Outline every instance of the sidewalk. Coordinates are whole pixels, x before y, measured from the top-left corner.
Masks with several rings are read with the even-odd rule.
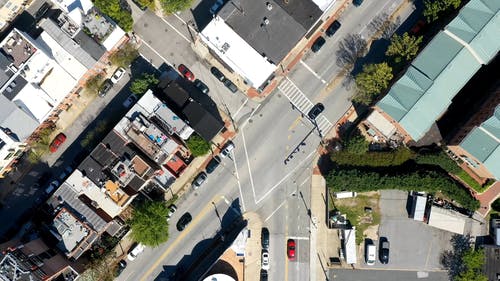
[[[248,212],[243,215],[244,219],[246,219],[248,223],[247,227],[251,234],[246,243],[245,255],[244,276],[244,280],[259,280],[260,273],[261,267],[261,249],[262,249],[260,237],[261,237],[261,231],[263,223],[259,215],[253,212]]]

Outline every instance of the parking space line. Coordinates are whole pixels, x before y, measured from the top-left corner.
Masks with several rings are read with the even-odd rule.
[[[324,84],[326,84],[326,81],[319,76],[315,71],[302,60],[298,61],[310,72],[319,80]]]
[[[141,39],[142,43],[140,44],[143,44],[153,51],[153,52],[169,65],[173,66],[174,65],[170,62],[155,50],[152,46],[145,42],[146,41]],[[147,58],[146,60],[148,60]]]
[[[159,17],[168,25],[176,32],[184,39],[189,43],[192,43],[191,40],[190,40],[186,37],[178,30],[172,25],[162,17]]]
[[[281,208],[286,202],[286,200],[284,200],[269,216],[263,221],[266,222]]]

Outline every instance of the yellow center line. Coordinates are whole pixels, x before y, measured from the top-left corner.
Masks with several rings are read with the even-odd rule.
[[[298,116],[294,122],[292,122],[291,126],[287,129],[290,131],[294,129],[299,123],[300,125],[300,122],[302,118],[301,116]]]
[[[216,204],[224,198],[220,195],[215,195],[206,205],[202,210],[193,220],[187,227],[174,241],[163,253],[155,262],[146,272],[144,276],[139,280],[144,281],[150,276],[154,269],[158,267],[158,266],[170,253],[184,238],[199,222],[213,206],[212,201]]]

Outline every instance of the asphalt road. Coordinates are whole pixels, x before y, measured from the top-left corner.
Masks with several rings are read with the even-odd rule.
[[[445,281],[449,280],[446,272],[425,272],[405,271],[383,270],[360,270],[340,269],[336,270],[332,269],[329,272],[329,280],[342,281],[377,281],[381,280],[388,281],[402,281],[400,280],[409,281]]]

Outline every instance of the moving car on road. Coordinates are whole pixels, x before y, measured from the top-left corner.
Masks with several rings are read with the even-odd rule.
[[[270,263],[269,254],[267,250],[263,250],[262,253],[261,264],[261,268],[267,271],[270,267]]]
[[[316,53],[317,52],[319,51],[326,42],[326,40],[321,36],[316,39],[311,47],[312,52]]]
[[[380,240],[379,255],[379,259],[382,264],[388,264],[389,260],[389,249],[390,245],[388,240],[384,237],[383,236]]]
[[[308,113],[308,117],[313,120],[317,118],[319,114],[321,114],[325,108],[323,104],[321,103],[317,103],[317,104],[313,106],[313,107]]]
[[[176,225],[177,229],[179,232],[184,230],[188,224],[192,221],[192,216],[189,214],[191,213],[184,213],[179,220]]]
[[[114,73],[110,79],[113,84],[115,84],[123,77],[126,72],[125,68],[119,67]]]
[[[204,172],[202,172],[197,175],[192,184],[192,185],[194,189],[198,189],[206,180],[207,178],[207,174]]]
[[[288,239],[287,244],[287,253],[288,259],[292,261],[295,260],[295,256],[296,256],[295,250],[296,244],[294,239]]]
[[[57,151],[61,144],[63,144],[67,138],[65,134],[63,133],[59,133],[54,139],[50,145],[49,148],[50,152],[52,152],[53,153]]]
[[[179,72],[185,77],[183,78],[185,78],[190,81],[194,81],[195,77],[193,73],[183,64],[180,64],[178,67]]]

